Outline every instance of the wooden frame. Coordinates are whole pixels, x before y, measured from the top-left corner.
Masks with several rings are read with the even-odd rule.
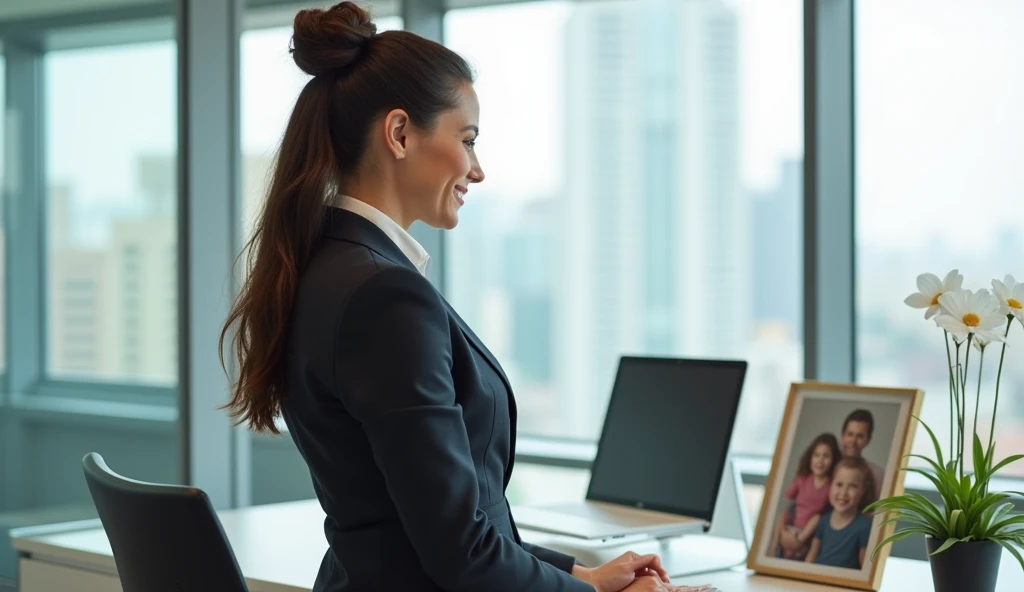
[[[910,452],[923,399],[923,391],[915,389],[870,387],[848,384],[809,381],[792,384],[746,566],[760,573],[866,590],[879,590],[890,545],[883,547],[873,561],[870,555],[878,543],[895,530],[895,524],[882,525],[885,515],[866,516],[857,510],[873,499],[891,497],[903,493],[907,456]],[[801,491],[802,517],[796,519],[788,489],[792,496]],[[837,460],[827,461],[836,450],[844,463],[836,470]],[[881,478],[871,495],[871,485],[880,473]],[[810,537],[806,542],[797,538],[797,532]],[[781,538],[786,537],[788,547],[782,548]],[[864,549],[861,564],[857,549]],[[839,510],[832,508],[832,500],[839,504]],[[851,495],[859,501],[854,508]],[[864,498],[859,491],[869,491]],[[845,519],[852,520],[842,528]],[[792,535],[779,535],[790,530]]]

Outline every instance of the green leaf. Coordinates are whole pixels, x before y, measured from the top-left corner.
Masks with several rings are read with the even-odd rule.
[[[1018,460],[1024,459],[1024,454],[1019,454],[1008,457],[999,463],[991,469],[990,474],[994,475],[997,471],[1005,466],[1017,461]]]
[[[928,535],[932,534],[923,529],[912,528],[908,528],[893,534],[877,544],[871,555],[871,559],[874,560],[879,550],[884,546],[890,543],[898,541],[915,534],[921,534]]]
[[[940,465],[930,458],[919,454],[908,454],[907,457],[910,458],[917,458],[925,461],[931,465],[937,475],[947,471]],[[908,467],[903,470],[912,470],[912,467]]]
[[[983,538],[988,538],[996,534],[996,530],[992,527],[1014,510],[1014,503],[1008,502],[986,511],[982,521],[984,530],[983,534]]]
[[[924,427],[932,441],[936,454],[937,463],[940,465],[944,465],[941,448],[931,428],[922,420],[916,416],[912,416]]]
[[[1024,559],[1013,545],[1013,544],[1004,540],[1000,538],[995,538],[991,540],[993,540],[1002,546],[1010,552],[1018,561],[1024,570]]]
[[[987,465],[985,462],[985,452],[983,451],[980,439],[976,433],[974,435],[973,449],[974,453],[974,465],[975,471],[978,475],[978,485],[988,481],[985,472]]]
[[[949,537],[957,537],[962,536],[959,528],[964,519],[963,510],[958,508],[951,511],[949,516],[948,525]]]
[[[910,516],[905,514],[891,518],[884,521],[879,525],[879,529],[883,528],[887,525],[893,523],[900,523],[900,522],[911,525],[913,527],[926,530],[928,535],[935,536],[933,525],[925,520],[914,515]]]
[[[945,519],[943,513],[931,501],[920,494],[911,492],[902,496],[908,500],[909,507],[913,508],[923,515],[933,519],[938,524],[945,528]]]
[[[997,522],[992,525],[990,530],[994,531],[995,534],[1001,534],[1001,532],[1011,526],[1018,525],[1024,525],[1024,515],[1016,515],[1009,518],[1004,519]]]
[[[960,542],[960,539],[953,537],[951,537],[946,539],[940,547],[929,555],[936,555],[946,550],[958,542]]]
[[[940,478],[922,469],[911,467],[904,469],[908,472],[911,472],[919,474],[923,476],[933,483],[938,491],[942,490],[944,486]]]

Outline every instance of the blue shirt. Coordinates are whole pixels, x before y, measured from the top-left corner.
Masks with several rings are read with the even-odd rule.
[[[830,524],[833,511],[829,510],[821,518],[813,536],[821,541],[821,547],[815,563],[819,564],[860,570],[859,550],[867,546],[870,535],[872,520],[862,513],[858,513],[852,522],[841,530],[834,529]]]

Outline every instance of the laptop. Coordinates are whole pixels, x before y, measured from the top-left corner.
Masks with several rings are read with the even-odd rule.
[[[520,528],[593,540],[640,535],[663,537],[706,531],[710,526],[723,476],[747,368],[745,361],[623,356],[619,364],[603,426],[585,500],[577,503],[542,506],[524,506],[515,508],[515,519]]]

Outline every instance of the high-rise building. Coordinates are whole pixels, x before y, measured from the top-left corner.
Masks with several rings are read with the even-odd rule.
[[[106,279],[107,253],[103,251],[60,249],[52,253],[50,259],[48,294],[50,301],[48,321],[48,340],[49,367],[55,375],[67,378],[91,377],[110,369],[109,351],[110,316],[105,304],[111,295]]]
[[[607,396],[620,354],[641,351],[657,354],[718,356],[737,355],[745,342],[750,323],[748,216],[739,185],[738,22],[734,11],[719,1],[646,0],[639,2],[583,3],[576,5],[567,26],[567,157],[569,186],[561,215],[564,232],[557,233],[561,255],[555,321],[558,325],[556,379],[572,435],[593,437],[605,407],[595,402]]]
[[[107,252],[102,249],[77,243],[71,189],[64,185],[53,185],[49,190],[47,215],[48,219],[47,309],[48,369],[52,376],[71,379],[82,377],[91,378],[109,369],[109,336],[110,324],[105,303],[110,296],[109,285],[106,278]]]
[[[787,160],[782,163],[780,182],[772,189],[755,195],[751,202],[753,215],[751,253],[753,283],[757,288],[753,304],[754,325],[769,323],[781,325],[793,336],[799,335],[802,325],[801,265],[803,236],[802,225],[802,160]]]
[[[109,251],[107,277],[112,292],[107,304],[111,333],[111,370],[114,374],[150,382],[173,382],[177,376],[178,341],[177,314],[177,248],[175,219],[165,216],[151,216],[140,219],[120,221],[114,224]]]

